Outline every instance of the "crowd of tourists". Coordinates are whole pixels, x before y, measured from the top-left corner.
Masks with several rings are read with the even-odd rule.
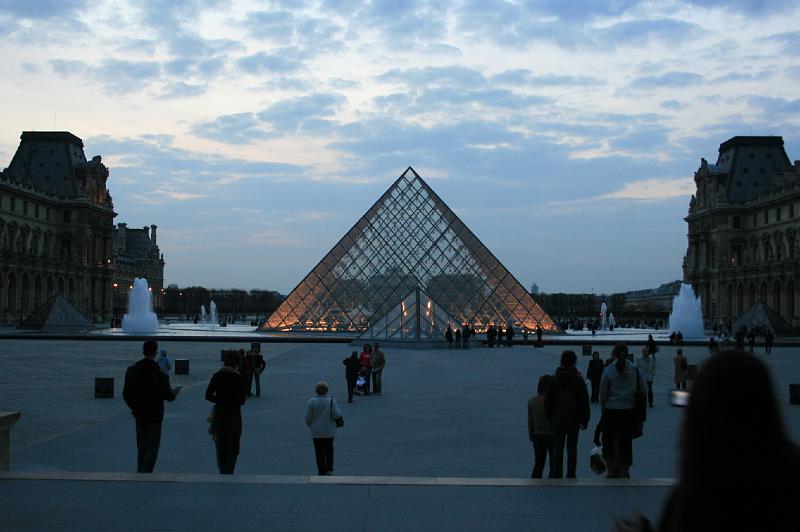
[[[800,451],[787,435],[766,365],[743,350],[725,350],[711,356],[697,370],[680,432],[678,480],[666,502],[657,530],[791,530],[793,503],[800,494]],[[607,478],[630,478],[633,461],[633,440],[644,435],[648,410],[654,406],[652,384],[656,374],[658,345],[647,343],[636,358],[625,343],[616,344],[605,361],[594,351],[584,378],[578,369],[576,352],[565,349],[553,374],[539,377],[536,394],[528,401],[528,430],[533,449],[532,478],[542,478],[548,465],[548,478],[576,478],[579,433],[589,427],[592,403],[599,403],[599,418],[594,426],[593,442],[600,449]],[[212,375],[204,397],[214,405],[209,418],[220,474],[234,473],[242,430],[241,412],[256,376],[267,367],[257,349],[249,352],[225,351],[222,368]],[[136,420],[137,472],[152,472],[157,459],[165,401],[175,401],[182,389],[170,385],[169,375],[171,364],[164,350],[157,361],[158,344],[151,340],[143,343],[143,358],[127,370],[123,395]],[[333,474],[333,444],[337,429],[344,424],[343,414],[325,382],[319,382],[307,403],[305,421],[311,434],[319,476]],[[382,391],[381,374],[386,362],[379,345],[373,344],[343,360],[350,401],[362,376],[369,375],[363,385],[372,396]],[[689,363],[680,348],[672,359],[674,388],[685,390]],[[646,519],[639,517],[618,523],[618,530],[655,530]],[[758,466],[747,466],[746,457],[758,457]]]

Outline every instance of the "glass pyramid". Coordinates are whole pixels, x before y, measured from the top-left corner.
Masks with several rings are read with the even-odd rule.
[[[265,331],[320,331],[362,333],[371,328],[373,319],[382,319],[408,295],[418,288],[440,305],[444,312],[462,323],[468,323],[481,333],[491,324],[511,324],[516,328],[532,330],[557,331],[557,326],[519,283],[410,166],[298,285],[259,329]]]
[[[370,321],[370,327],[360,336],[358,340],[424,341],[431,340],[444,340],[447,326],[460,327],[460,323],[451,316],[426,293],[417,286],[413,291],[389,309],[388,313],[381,317]]]

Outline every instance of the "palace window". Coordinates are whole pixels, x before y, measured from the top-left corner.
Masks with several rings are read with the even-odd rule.
[[[66,223],[70,223],[71,221],[71,211],[67,210],[65,211],[64,212],[64,222]]]
[[[778,207],[776,209],[776,221],[781,221],[782,216],[781,215],[781,209],[782,208]]]
[[[733,216],[732,219],[732,225],[734,229],[739,229],[741,224],[740,223],[740,217],[738,216]]]

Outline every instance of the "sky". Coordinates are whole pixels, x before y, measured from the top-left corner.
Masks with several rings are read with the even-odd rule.
[[[0,0],[0,168],[9,165],[23,130],[67,130],[83,139],[87,158],[100,154],[111,172],[108,183],[119,221],[134,227],[156,224],[165,263],[165,283],[223,288],[264,288],[288,294],[407,167],[412,166],[526,288],[535,282],[545,292],[613,292],[649,288],[681,278],[687,228],[684,220],[701,156],[715,162],[720,143],[735,135],[781,135],[791,160],[800,159],[800,12],[798,0],[520,1],[388,1]]]

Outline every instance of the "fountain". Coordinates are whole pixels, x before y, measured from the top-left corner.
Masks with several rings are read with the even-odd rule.
[[[700,298],[695,296],[694,291],[690,283],[682,284],[679,292],[673,300],[672,311],[669,317],[669,330],[676,332],[680,331],[684,338],[701,338],[705,337],[703,324]]]
[[[215,302],[211,299],[209,306],[210,311],[210,315],[209,322],[213,325],[219,325],[219,321],[217,312],[217,308]]]
[[[200,309],[200,322],[204,324],[207,322],[208,318],[206,310],[204,305],[201,304]]]
[[[607,330],[608,326],[607,319],[607,305],[604,301],[601,305],[601,330]]]
[[[143,278],[136,278],[129,294],[128,313],[123,316],[122,323],[122,330],[126,333],[143,333],[147,334],[156,332],[158,328],[158,322],[156,314],[152,310],[152,295],[149,288],[147,280]]]

